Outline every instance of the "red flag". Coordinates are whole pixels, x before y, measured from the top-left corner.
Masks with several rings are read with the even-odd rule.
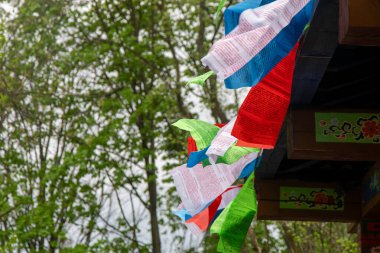
[[[237,145],[242,146],[246,146],[260,148],[273,148],[275,145],[290,102],[291,91],[296,53],[299,44],[297,43],[289,54],[278,63],[256,86],[252,87],[250,91],[239,110],[235,125],[232,131],[232,135],[239,139]]]

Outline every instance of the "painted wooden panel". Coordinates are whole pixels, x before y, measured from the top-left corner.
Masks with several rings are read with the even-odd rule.
[[[352,222],[359,221],[361,217],[361,192],[359,187],[343,191],[342,187],[335,183],[309,182],[294,180],[257,180],[256,185],[259,200],[257,218],[263,220],[284,220],[307,221],[329,221]]]
[[[326,210],[339,211],[344,210],[344,195],[342,191],[338,191],[332,188],[321,188],[299,187],[280,187],[280,209],[294,209],[317,210]]]
[[[363,143],[380,144],[380,114],[362,113],[326,113],[316,112],[315,115],[316,141],[321,142],[353,143]]]
[[[379,121],[380,115],[379,110],[369,110],[365,111],[357,109],[325,110],[314,108],[291,108],[287,124],[287,144],[288,158],[293,159],[330,160],[341,161],[375,161],[380,159],[379,130]]]

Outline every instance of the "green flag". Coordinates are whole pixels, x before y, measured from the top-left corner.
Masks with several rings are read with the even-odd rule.
[[[219,3],[218,8],[217,6],[217,10],[214,16],[214,20],[216,20],[220,14],[221,12],[223,7],[224,7],[226,0],[221,0]]]
[[[219,234],[218,252],[239,253],[245,238],[250,225],[257,211],[257,203],[256,194],[254,188],[254,173],[252,173],[237,196],[224,210],[213,223],[210,229],[211,233]]]
[[[209,146],[217,134],[220,129],[216,126],[212,124],[200,120],[190,119],[181,119],[174,123],[173,125],[183,130],[188,131],[195,141],[197,146],[198,150],[201,150]],[[260,149],[253,148],[249,148],[237,146],[231,146],[223,156],[218,158],[217,163],[233,164],[233,163],[237,162],[240,158],[253,152],[259,152]],[[211,165],[207,158],[206,160],[203,161],[203,166]]]
[[[190,79],[187,83],[186,85],[193,84],[195,84],[203,86],[206,80],[214,74],[214,72],[212,71],[210,71],[206,73]]]
[[[260,151],[260,149],[254,148],[250,148],[237,146],[233,146],[229,148],[224,155],[218,158],[216,163],[219,163],[232,164],[236,162],[242,157],[251,153]],[[211,165],[208,159],[203,162],[203,166]]]
[[[219,130],[220,129],[216,126],[200,120],[190,119],[181,119],[174,123],[173,126],[175,126],[183,130],[189,131],[191,136],[192,136],[196,143],[198,149],[200,150],[204,149],[209,146],[214,138],[217,134]]]

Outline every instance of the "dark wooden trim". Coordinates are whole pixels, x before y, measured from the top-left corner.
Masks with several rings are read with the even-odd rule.
[[[339,43],[342,44],[364,46],[380,46],[380,2],[376,0],[339,0]]]
[[[348,223],[347,225],[347,229],[348,233],[353,234],[360,232],[358,231],[359,227],[359,223],[357,222],[351,222],[353,223]]]

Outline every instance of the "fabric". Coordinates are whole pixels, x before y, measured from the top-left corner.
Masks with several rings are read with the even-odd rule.
[[[196,84],[202,86],[203,86],[207,79],[213,75],[214,74],[213,71],[210,71],[206,73],[196,77],[190,79],[187,83],[187,85],[192,84]]]
[[[249,9],[253,9],[258,7],[269,3],[275,1],[273,0],[247,0],[230,7],[225,10],[224,15],[225,34],[227,35],[229,33],[239,24],[239,20],[241,13]]]
[[[225,4],[226,0],[220,0],[219,4],[218,5],[217,10],[214,16],[215,21],[216,20],[220,14]]]
[[[254,86],[259,81],[284,57],[288,54],[302,33],[304,27],[310,19],[313,8],[312,0],[304,0],[300,1],[292,0],[279,0],[254,9],[250,9],[243,12],[240,17],[240,21],[238,26],[221,40],[215,43],[209,52],[202,60],[205,65],[210,67],[218,76],[219,80],[226,79],[233,75],[230,80],[226,80],[226,88],[237,88],[249,86]],[[248,63],[247,67],[243,67]]]
[[[288,26],[287,26],[254,57],[247,64],[225,80],[225,85],[227,88],[234,89],[242,87],[251,87],[255,85],[283,58],[288,54],[303,33],[306,23],[310,22],[313,12],[314,1],[312,0],[294,17]]]
[[[188,156],[190,156],[191,152],[196,152],[198,149],[196,145],[195,140],[190,136],[189,138],[188,136],[187,142]],[[221,128],[225,126],[225,124],[220,124],[217,123],[213,125],[216,126],[219,128]]]
[[[211,143],[211,144],[206,153],[206,154],[209,158],[209,161],[213,164],[215,164],[218,156],[223,156],[227,151],[237,140],[236,138],[231,135],[231,132],[236,120],[236,116],[226,125],[219,130],[218,133]]]
[[[234,186],[229,188],[220,195],[206,208],[199,213],[186,220],[185,225],[191,230],[193,234],[198,235],[202,233],[207,230],[217,214],[218,214],[218,210],[220,211],[224,209],[237,195],[241,189],[242,185]]]
[[[201,162],[209,158],[208,157],[206,154],[208,147],[207,148],[199,151],[191,152],[188,159],[187,163],[187,167],[190,168],[194,167],[195,166]]]
[[[187,145],[188,153],[188,157],[191,153],[192,152],[196,152],[198,150],[196,144],[194,140],[190,135],[187,139]]]
[[[257,158],[256,152],[243,157],[236,162],[230,165],[222,163],[203,167],[200,163],[190,169],[185,164],[177,167],[170,171],[172,177],[178,194],[182,202],[185,209],[192,215],[194,215],[201,211],[208,203],[212,201],[229,187],[237,180],[244,170],[246,166]]]
[[[242,188],[237,196],[223,211],[213,223],[210,229],[210,233],[215,233],[219,235],[218,252],[238,253],[243,243],[250,225],[257,211],[257,200],[254,188],[254,173],[252,173]]]
[[[210,154],[222,154],[222,156],[214,156],[213,164],[218,163],[233,164],[246,155],[253,153],[258,153],[260,150],[256,148],[232,146],[230,142],[226,143],[224,138],[220,138],[223,133],[230,135],[235,120],[233,119],[228,125],[222,124],[215,124],[215,126],[199,120],[181,120],[174,124],[182,129],[190,131],[191,136],[195,136],[196,140],[188,139],[188,152],[197,148],[199,142],[202,147],[207,144],[212,144],[201,150],[189,152],[190,154],[187,163],[187,167],[191,168],[201,162],[203,163],[203,166],[207,166],[211,164],[209,160],[209,155],[207,155],[208,149],[214,145],[214,149]],[[216,144],[220,144],[218,145],[223,148],[223,152],[219,153]],[[217,127],[218,131],[216,134],[216,128]],[[215,144],[215,142],[219,140],[219,142]]]
[[[289,106],[295,61],[296,54],[298,47],[298,42],[290,53],[272,70],[268,74],[260,83],[251,89],[239,110],[235,125],[232,130],[232,135],[245,142],[251,143],[251,147],[268,148],[273,148],[275,145]]]
[[[256,158],[259,154],[260,150],[261,149],[244,147],[232,146],[232,147],[228,149],[226,153],[222,156],[217,158],[216,163],[217,164],[221,163],[226,164],[232,164],[234,163],[243,157],[249,154],[254,153],[256,154]],[[204,167],[212,164],[211,163],[208,159],[208,155],[207,157],[206,153],[209,147],[206,147],[208,148],[199,151],[193,152],[191,152],[187,162],[187,167],[190,168],[194,167],[196,165],[201,162]]]
[[[196,144],[196,147],[200,150],[204,149],[209,146],[214,138],[217,134],[220,128],[216,126],[200,120],[188,119],[181,119],[174,123],[173,126],[175,126],[183,130],[189,131],[191,136],[194,140]]]

